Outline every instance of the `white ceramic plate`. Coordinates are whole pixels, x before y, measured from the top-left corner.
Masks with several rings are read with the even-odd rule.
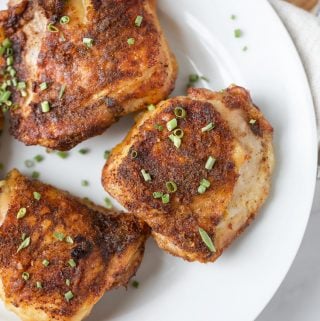
[[[181,1],[159,0],[159,11],[161,20],[180,65],[180,73],[175,94],[183,93],[187,80],[187,75],[194,72],[205,75],[211,82],[198,84],[218,90],[234,83],[249,87],[254,100],[261,108],[275,128],[275,148],[277,161],[270,198],[259,217],[241,238],[214,264],[188,263],[160,251],[151,240],[148,244],[144,260],[136,278],[140,283],[139,289],[119,289],[106,294],[94,309],[87,321],[133,321],[213,320],[222,321],[253,321],[270,299],[282,281],[292,262],[301,241],[309,215],[315,183],[316,161],[316,131],[312,101],[306,77],[297,53],[286,31],[268,2],[264,0],[185,0]],[[104,163],[103,150],[110,149],[123,138],[133,121],[129,117],[122,120],[107,131],[103,136],[88,140],[72,151],[69,159],[63,160],[53,154],[46,154],[43,148],[35,147],[25,147],[5,134],[1,139],[0,160],[7,170],[17,167],[28,175],[34,170],[41,172],[41,179],[80,196],[86,196],[103,205],[104,194],[100,182],[101,169]],[[37,154],[45,154],[45,161],[28,170],[24,165],[24,160],[33,158]],[[0,320],[12,321],[19,320],[0,305]],[[77,152],[80,147],[90,147],[91,153],[84,156]],[[240,39],[233,36],[235,28],[241,28],[243,35]],[[82,187],[80,182],[86,178],[90,183],[90,187]],[[235,20],[229,19],[232,14],[237,15]],[[245,46],[249,47],[247,51],[241,50]]]

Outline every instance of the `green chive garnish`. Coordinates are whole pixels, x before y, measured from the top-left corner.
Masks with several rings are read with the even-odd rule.
[[[190,74],[189,77],[189,81],[190,83],[194,83],[198,81],[200,77],[196,74]]]
[[[157,199],[162,198],[163,194],[162,192],[153,192],[153,198]]]
[[[150,105],[149,104],[147,108],[148,110],[149,111],[154,111],[156,109],[155,105],[151,104]]]
[[[205,165],[205,167],[207,170],[211,170],[213,167],[216,161],[216,159],[214,157],[210,156],[209,156]]]
[[[75,243],[74,242],[72,237],[71,236],[67,236],[65,239],[65,242],[71,244]]]
[[[90,150],[86,148],[83,148],[79,150],[79,153],[83,155],[88,154]]]
[[[138,15],[135,20],[135,25],[138,27],[140,27],[142,23],[143,19],[143,17],[139,15]]]
[[[207,232],[203,229],[199,227],[199,233],[202,239],[202,240],[206,245],[211,252],[216,252],[216,249],[210,237]]]
[[[44,82],[39,85],[41,86],[39,86],[41,91],[43,91],[47,89],[48,87],[47,83],[45,82]]]
[[[236,15],[233,14],[230,16],[231,20],[235,20],[236,19]]]
[[[54,238],[55,238],[60,241],[63,241],[65,237],[65,235],[63,233],[59,232],[54,232],[53,234]]]
[[[14,56],[9,56],[6,61],[7,66],[9,66],[13,65],[14,60],[13,57]]]
[[[46,259],[45,258],[42,262],[42,263],[45,267],[49,266],[50,262]]]
[[[178,128],[174,130],[173,133],[174,135],[180,138],[182,138],[184,135],[184,133],[182,129]]]
[[[24,163],[27,168],[30,168],[34,166],[34,162],[31,160],[26,160]]]
[[[154,127],[156,129],[159,131],[162,131],[163,130],[163,126],[158,124],[155,124]]]
[[[38,162],[42,162],[44,160],[44,156],[40,155],[36,155],[34,158],[35,161]]]
[[[40,177],[40,173],[36,171],[33,171],[31,175],[32,178],[34,179],[38,179]]]
[[[83,37],[83,42],[86,46],[88,48],[92,48],[94,41],[92,38],[89,38],[85,37],[84,39]]]
[[[109,157],[111,153],[111,151],[107,150],[104,152],[104,159],[107,160],[108,160]]]
[[[68,152],[60,151],[58,153],[57,151],[57,156],[58,156],[63,159],[65,159],[69,157],[69,153]]]
[[[169,194],[165,194],[160,198],[162,199],[162,203],[165,204],[169,203],[170,199],[170,195]]]
[[[9,99],[11,95],[11,92],[9,91],[5,91],[1,94],[0,98],[0,102],[7,102]]]
[[[38,192],[33,192],[34,199],[38,201],[41,199],[41,194]]]
[[[131,158],[133,159],[137,158],[138,154],[139,153],[135,150],[132,150],[131,153]]]
[[[145,181],[151,181],[151,175],[148,173],[143,169],[141,171],[143,177]]]
[[[43,287],[41,282],[37,281],[36,283],[36,287],[39,289],[42,289]]]
[[[67,286],[70,286],[71,282],[70,279],[66,279],[66,281],[65,282]]]
[[[175,134],[171,134],[169,137],[169,138],[173,143],[176,148],[180,148],[182,142],[180,137],[179,139],[179,137],[174,135]]]
[[[22,275],[22,279],[26,281],[29,280],[30,276],[28,272],[23,272]]]
[[[206,187],[202,185],[201,184],[198,188],[198,193],[201,194],[205,193],[206,191]]]
[[[131,38],[127,39],[128,46],[129,44],[130,46],[135,44],[135,39],[134,38]]]
[[[69,291],[64,294],[64,295],[67,302],[68,302],[74,298],[74,296],[72,292],[73,291]]]
[[[207,132],[210,131],[215,128],[215,125],[211,122],[200,130],[203,132]]]
[[[186,114],[186,110],[184,108],[180,107],[176,107],[174,110],[174,114],[175,114],[177,118],[185,118],[187,113]]]
[[[240,38],[242,36],[242,32],[241,29],[235,29],[234,31],[234,35],[236,38]]]
[[[204,188],[209,188],[211,184],[209,183],[211,182],[206,179],[202,179],[200,183],[200,185],[206,187]]]
[[[253,125],[257,122],[256,121],[255,119],[250,119],[249,124]]]
[[[73,268],[74,267],[76,267],[76,262],[72,259],[71,258],[68,262],[69,266]]]
[[[66,85],[62,85],[59,91],[58,98],[61,99],[62,99],[62,98],[64,95],[66,89]]]
[[[62,16],[60,19],[60,24],[67,24],[71,21],[70,20],[69,16]]]
[[[177,191],[177,186],[175,182],[173,181],[169,181],[167,182],[166,183],[166,187],[169,193],[173,193]]]
[[[10,39],[6,38],[2,43],[2,45],[4,48],[8,48],[12,46],[12,43]]]
[[[27,211],[26,208],[20,208],[16,216],[18,218],[16,219],[20,219],[23,218],[26,214]]]
[[[86,180],[82,180],[81,183],[82,186],[85,187],[89,186],[89,182]]]
[[[59,32],[59,29],[53,25],[55,24],[53,23],[52,22],[48,24],[47,29],[49,32],[55,33]]]
[[[244,52],[248,50],[248,48],[249,47],[245,46],[242,48],[242,52],[243,50]]]
[[[41,108],[43,113],[46,113],[50,111],[50,105],[48,101],[43,101],[41,104]]]
[[[104,199],[105,207],[108,209],[112,209],[113,207],[113,205],[111,201],[108,197],[105,197]]]
[[[135,280],[134,281],[133,280],[131,284],[132,286],[133,287],[137,289],[139,286],[139,282]]]
[[[24,239],[20,245],[17,250],[17,253],[21,251],[23,249],[29,246],[30,244],[31,239],[32,238],[28,237]]]
[[[169,131],[171,131],[177,127],[177,120],[178,119],[174,118],[172,119],[166,123],[166,126]]]

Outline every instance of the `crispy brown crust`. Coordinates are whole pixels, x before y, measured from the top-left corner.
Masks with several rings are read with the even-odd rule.
[[[83,140],[101,133],[121,116],[143,108],[149,103],[156,103],[167,96],[173,88],[176,75],[176,64],[160,28],[155,11],[154,1],[144,0],[116,0],[92,1],[85,14],[82,8],[74,8],[73,2],[57,1],[24,1],[18,9],[11,6],[6,14],[2,13],[5,32],[14,41],[15,65],[19,79],[29,82],[29,98],[23,100],[17,92],[12,98],[23,107],[11,113],[11,134],[28,145],[39,144],[48,147],[62,150],[69,149]],[[33,39],[40,41],[39,52],[35,67],[30,65],[30,49]],[[50,113],[42,113],[40,107],[41,101],[49,101],[52,107]],[[51,21],[55,23],[60,32],[56,33],[46,32],[46,24]],[[81,42],[84,37],[94,38],[94,46],[89,49]],[[59,24],[59,18],[64,15],[70,16],[70,23],[66,25]],[[61,85],[66,85],[66,92],[62,99],[57,98]],[[134,21],[138,15],[144,16],[140,27],[135,26]],[[40,91],[38,86],[45,81],[49,84],[48,90]],[[29,28],[38,20],[39,34]],[[130,46],[126,43],[129,38],[135,38],[135,44]]]
[[[254,217],[268,194],[273,161],[271,147],[273,129],[257,108],[253,104],[247,91],[239,87],[230,87],[221,93],[202,89],[190,89],[188,97],[176,97],[160,103],[154,112],[148,112],[141,116],[124,141],[114,149],[103,170],[102,181],[105,189],[131,211],[151,225],[153,235],[161,248],[173,254],[191,261],[197,260],[203,262],[214,261]],[[240,135],[246,135],[251,132],[259,141],[263,139],[260,156],[262,160],[258,166],[266,175],[265,185],[254,202],[249,200],[248,211],[253,211],[244,219],[233,221],[227,212],[235,194],[246,202],[246,191],[243,196],[236,188],[239,180],[240,172],[254,155],[250,145],[242,145],[243,138],[234,136],[230,122],[218,112],[218,103],[232,110],[239,109],[242,122],[241,126],[246,130]],[[181,147],[178,150],[168,138],[170,133],[166,128],[166,122],[175,117],[173,109],[178,106],[187,110],[187,118],[178,120],[178,127],[184,131]],[[174,181],[178,188],[177,192],[170,195],[170,204],[163,204],[160,199],[153,199],[153,192],[167,192],[164,184],[168,181]],[[202,227],[215,242],[216,252],[212,253],[203,242],[199,233],[199,227]],[[209,180],[211,185],[203,195],[199,195],[198,187],[202,178]],[[211,171],[205,170],[205,164],[209,156],[213,156],[218,160]],[[215,123],[215,129],[204,133],[200,130],[210,122]],[[152,182],[145,182],[141,173],[142,168],[152,176]],[[154,125],[163,125],[164,131],[158,131]],[[132,151],[137,151],[137,158],[131,159]],[[225,222],[230,220],[230,226],[223,227]],[[249,123],[251,119],[255,119],[254,125]]]
[[[144,249],[144,243],[148,235],[147,226],[130,215],[123,215],[84,203],[68,194],[36,181],[32,181],[14,171],[9,175],[2,193],[8,193],[9,197],[8,211],[0,229],[0,274],[4,289],[6,302],[14,307],[28,310],[28,305],[48,314],[48,320],[69,320],[79,312],[83,306],[87,306],[89,311],[106,290],[119,285],[126,285],[129,279],[135,272],[140,263]],[[29,246],[17,253],[23,232],[32,239]],[[58,240],[53,236],[53,232],[61,232],[66,236],[72,236],[73,244]],[[21,207],[25,207],[28,211],[24,218],[17,220],[17,213]],[[67,303],[63,295],[70,290],[74,293],[74,299]],[[21,276],[23,272],[29,272],[30,278],[26,283]],[[41,201],[34,200],[33,191],[41,193]],[[67,264],[69,259],[74,259],[77,265],[74,269]],[[35,284],[38,280],[42,283],[43,289],[36,289]],[[50,263],[48,267],[44,267],[42,263],[46,258]],[[66,279],[71,279],[71,286],[66,286]]]

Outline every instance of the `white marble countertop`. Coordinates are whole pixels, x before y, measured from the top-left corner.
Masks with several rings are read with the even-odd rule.
[[[257,321],[320,321],[320,253],[319,249],[320,239],[320,181],[318,181],[311,214],[307,229],[301,246],[293,264],[281,286],[269,304],[256,320]]]

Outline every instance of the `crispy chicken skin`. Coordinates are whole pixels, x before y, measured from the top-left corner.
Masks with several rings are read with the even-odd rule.
[[[155,0],[51,0],[47,1],[37,0],[31,1],[9,1],[9,9],[0,13],[0,20],[7,36],[13,41],[14,57],[14,66],[20,81],[26,81],[28,96],[24,99],[18,91],[13,94],[13,101],[21,107],[11,112],[11,134],[27,145],[40,145],[54,149],[67,150],[86,139],[102,133],[121,116],[145,108],[147,104],[155,104],[167,97],[174,87],[177,70],[175,59],[171,53],[158,21]],[[50,103],[50,112],[42,113],[41,104],[44,100]],[[85,37],[93,40],[92,48],[88,48],[83,41]],[[62,16],[69,16],[70,22],[64,25],[59,22]],[[48,23],[53,23],[58,32],[48,32]],[[48,85],[48,89],[41,91],[39,85],[45,81]],[[140,25],[135,23],[137,16],[141,16],[143,20]],[[65,89],[62,99],[58,95],[65,85]]]
[[[1,226],[0,231],[0,294],[7,307],[14,312],[24,321],[76,321],[81,320],[89,314],[94,304],[99,300],[106,290],[122,285],[126,285],[131,276],[135,273],[142,259],[145,241],[148,235],[148,227],[131,215],[122,215],[85,202],[55,188],[22,176],[17,170],[13,170],[1,184],[0,207]],[[30,236],[30,244],[18,251],[20,244]],[[17,214],[21,208],[26,208],[26,215],[18,220]],[[39,192],[41,196],[40,200],[35,199],[33,192]],[[64,297],[70,290],[74,298],[67,297],[69,301]],[[27,280],[22,277],[24,272],[28,273]],[[69,260],[74,260],[75,266],[71,265]]]
[[[204,89],[190,89],[187,97],[178,97],[159,103],[155,111],[146,113],[142,115],[123,142],[114,149],[103,170],[102,181],[105,189],[128,209],[134,212],[152,228],[152,233],[159,246],[172,254],[190,261],[210,262],[220,256],[223,251],[243,230],[254,219],[269,193],[271,173],[273,168],[272,127],[252,102],[249,93],[241,87],[232,86],[221,92],[214,92]],[[166,123],[176,117],[174,112],[176,107],[183,107],[186,112],[186,118],[177,118],[178,126],[184,133],[180,148],[176,148],[168,136],[173,133],[168,131]],[[170,193],[170,203],[163,203],[162,198],[155,198],[153,192],[169,193],[165,184],[172,180],[177,186],[176,192]],[[199,228],[203,229],[214,244],[215,250],[207,246],[200,234]],[[203,178],[211,184],[202,195],[197,191]],[[211,170],[204,168],[210,155],[217,160]],[[151,180],[145,182],[141,169],[150,174]],[[201,130],[210,123],[214,123],[214,129],[207,131]]]

